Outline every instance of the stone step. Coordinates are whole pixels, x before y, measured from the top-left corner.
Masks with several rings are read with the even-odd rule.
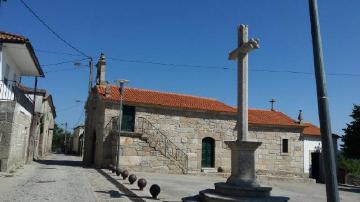
[[[256,177],[258,181],[276,181],[293,182],[310,183],[316,183],[316,180],[311,178],[293,177],[274,176],[264,175],[257,175]]]
[[[202,167],[201,172],[206,173],[217,173],[217,170],[214,168],[203,168]]]
[[[316,180],[311,178],[301,177],[295,176],[297,177],[281,176],[263,175],[256,175],[257,180],[261,182],[262,181],[266,182],[267,181],[278,181],[293,182],[312,183],[316,183]],[[230,175],[230,173],[211,172],[205,172],[191,171],[187,173],[190,175],[209,176],[215,176],[219,177],[228,178]]]

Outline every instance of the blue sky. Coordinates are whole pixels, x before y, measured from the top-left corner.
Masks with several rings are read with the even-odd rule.
[[[164,0],[98,1],[92,0],[62,1],[28,0],[27,2],[49,25],[67,40],[87,54],[97,58],[102,51],[107,57],[107,80],[112,82],[116,79],[123,78],[130,80],[130,86],[134,87],[189,94],[215,98],[231,105],[236,105],[236,63],[227,59],[227,53],[236,47],[236,32],[238,24],[249,24],[250,37],[260,38],[261,48],[251,53],[249,57],[249,104],[251,108],[270,109],[269,99],[273,98],[277,100],[276,109],[285,113],[293,118],[297,118],[298,110],[303,109],[305,120],[318,124],[317,104],[314,75],[257,71],[262,70],[314,72],[307,1],[291,0],[266,1],[260,0],[236,0],[218,1]],[[331,118],[334,132],[341,134],[346,122],[350,121],[349,115],[353,104],[359,104],[360,96],[357,91],[360,72],[358,63],[360,42],[360,15],[358,11],[360,1],[356,0],[341,1],[331,0],[319,0],[319,7],[326,73],[346,73],[354,76],[327,76]],[[30,39],[37,52],[41,64],[49,64],[83,58],[56,38],[37,21],[17,0],[13,0],[2,4],[0,8],[0,30],[22,34]],[[83,119],[83,103],[75,103],[76,100],[86,101],[88,80],[88,68],[82,67],[76,69],[70,62],[62,65],[52,66],[43,66],[44,71],[52,71],[39,81],[39,86],[48,89],[53,96],[58,113],[57,123],[68,121],[70,128]],[[182,66],[173,66],[115,61],[109,58],[153,61],[167,63],[205,66],[201,68]],[[207,66],[214,66],[220,68],[205,68]]]

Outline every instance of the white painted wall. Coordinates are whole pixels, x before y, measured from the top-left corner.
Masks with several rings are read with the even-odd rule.
[[[20,71],[19,67],[17,67],[13,59],[8,52],[6,48],[3,47],[2,54],[2,59],[1,74],[1,78],[0,80],[3,80],[5,75],[6,67],[6,65],[9,65],[10,68],[8,80],[15,80],[19,82],[20,78]],[[14,78],[14,75],[16,75],[16,78]]]
[[[315,151],[320,147],[321,149],[321,141],[320,136],[318,137],[308,136],[304,136],[304,173],[309,173],[311,166],[311,153]]]
[[[19,69],[15,64],[9,53],[7,52],[5,47],[3,47],[0,53],[1,57],[0,58],[1,59],[0,64],[0,99],[13,99],[13,94],[10,86],[14,85],[13,81],[20,82]],[[3,82],[6,76],[9,81],[7,85],[6,86]],[[9,66],[9,71],[8,75],[5,75],[7,66]]]

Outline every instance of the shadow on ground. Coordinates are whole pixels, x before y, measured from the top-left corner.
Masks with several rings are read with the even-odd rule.
[[[136,195],[135,193],[130,190],[118,181],[102,170],[100,169],[96,169],[98,173],[99,172],[102,175],[110,182],[114,185],[123,193],[124,193],[123,195],[127,197],[132,201],[137,202],[144,202],[146,201],[142,199],[152,199],[151,197],[141,196]]]
[[[81,161],[71,160],[36,160],[34,161],[40,164],[47,165],[52,165],[65,166],[78,167],[82,167],[82,163]],[[44,169],[46,168],[41,168]],[[54,169],[53,167],[52,169]]]
[[[120,198],[125,195],[123,193],[122,195],[119,191],[111,190],[109,191],[96,191],[94,192],[109,194],[111,198]]]
[[[360,193],[360,186],[349,185],[343,184],[341,186],[340,184],[338,189],[341,191],[349,192]]]

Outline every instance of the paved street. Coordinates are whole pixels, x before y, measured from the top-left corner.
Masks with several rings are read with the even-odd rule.
[[[151,184],[160,184],[162,191],[159,197],[161,201],[179,201],[183,197],[195,195],[200,190],[210,188],[214,182],[223,181],[226,179],[220,177],[216,177],[183,175],[169,175],[149,173],[134,173],[140,178],[144,178],[148,180],[148,184],[144,191],[139,191],[136,185],[131,185],[126,181],[122,180],[118,177],[107,170],[86,169],[81,167],[80,157],[66,156],[58,154],[52,154],[48,159],[27,165],[22,169],[18,169],[13,177],[0,177],[0,201],[105,201],[156,201],[151,199],[148,190]],[[315,202],[325,201],[325,192],[324,185],[318,184],[310,184],[279,182],[272,181],[265,183],[274,187],[272,194],[288,196],[294,202],[311,201]],[[342,190],[346,189],[348,191],[340,191],[342,201],[360,201],[360,188],[342,186]]]

